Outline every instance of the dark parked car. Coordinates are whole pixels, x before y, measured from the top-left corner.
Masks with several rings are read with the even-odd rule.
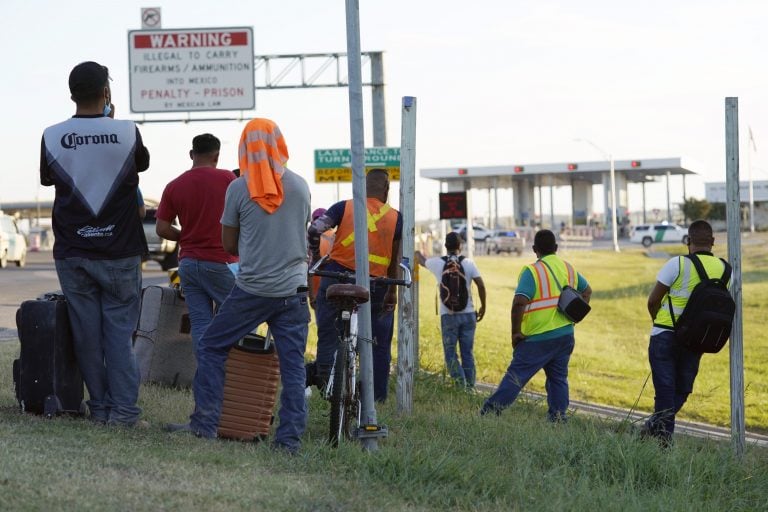
[[[158,262],[163,270],[168,270],[172,268],[178,267],[178,245],[176,241],[167,240],[158,236],[155,230],[156,218],[156,208],[147,208],[143,223],[144,231],[147,242],[148,250],[148,255],[147,260],[152,260]],[[178,222],[174,220],[174,226],[179,227]]]

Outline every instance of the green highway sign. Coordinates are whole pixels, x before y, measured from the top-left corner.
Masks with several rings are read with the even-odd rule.
[[[315,151],[315,183],[352,182],[351,155],[350,149],[320,149]],[[400,147],[375,147],[365,148],[364,155],[366,172],[373,168],[383,168],[389,171],[390,181],[399,181],[400,171]]]

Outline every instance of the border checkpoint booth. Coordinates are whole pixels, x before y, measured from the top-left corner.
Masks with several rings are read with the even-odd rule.
[[[499,227],[499,209],[498,190],[511,188],[515,227],[535,227],[535,219],[539,218],[540,226],[557,231],[554,209],[554,188],[566,186],[570,188],[571,196],[570,227],[576,231],[589,229],[593,204],[593,185],[602,185],[605,209],[600,223],[604,229],[596,229],[592,225],[590,231],[597,238],[611,234],[610,160],[533,164],[517,164],[493,166],[475,166],[420,169],[420,177],[440,181],[440,192],[469,191],[475,189],[487,189],[489,196],[487,218],[491,220],[492,227]],[[617,222],[620,226],[627,210],[630,183],[640,184],[642,197],[642,222],[646,222],[646,195],[645,184],[658,182],[665,178],[666,188],[666,218],[672,220],[672,200],[670,196],[670,176],[682,176],[682,200],[686,199],[685,183],[686,175],[695,174],[686,158],[666,158],[623,160],[614,160],[614,173],[617,201]],[[548,189],[549,195],[549,212],[541,211],[543,195]],[[467,218],[474,218],[472,206],[468,193]],[[521,230],[530,234],[534,229]]]

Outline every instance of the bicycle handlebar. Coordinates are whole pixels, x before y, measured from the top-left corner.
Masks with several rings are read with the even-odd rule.
[[[328,259],[328,254],[322,257],[309,269],[308,274],[311,276],[329,277],[352,283],[356,282],[356,274],[352,272],[336,271],[324,270],[320,268]],[[408,258],[403,258],[399,265],[403,270],[405,277],[404,279],[394,279],[387,277],[370,276],[370,281],[379,284],[396,285],[410,287],[412,283],[411,269],[408,265]]]

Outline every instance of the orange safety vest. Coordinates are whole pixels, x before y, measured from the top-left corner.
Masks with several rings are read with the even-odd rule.
[[[367,198],[367,214],[369,265],[369,275],[379,277],[386,277],[392,256],[392,248],[398,216],[397,212],[389,205],[374,198]],[[354,211],[353,200],[348,200],[345,205],[344,215],[337,229],[333,246],[330,255],[331,259],[349,269],[355,269],[354,226]]]

